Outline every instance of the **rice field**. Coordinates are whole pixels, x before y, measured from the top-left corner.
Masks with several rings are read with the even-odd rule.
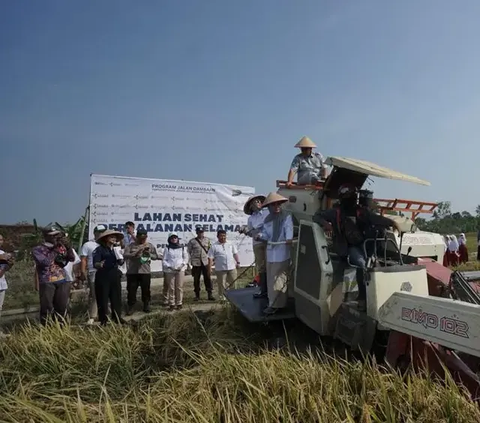
[[[362,360],[348,358],[322,346],[321,341],[298,324],[271,327],[249,325],[227,306],[207,312],[182,311],[175,314],[158,314],[127,326],[79,327],[71,323],[62,328],[56,325],[46,328],[29,323],[13,328],[11,336],[0,341],[0,421],[16,423],[37,422],[243,422],[393,422],[480,422],[480,410],[450,378],[440,382],[426,374],[410,372],[404,375],[369,358]],[[12,273],[7,299],[12,306],[21,302],[22,296],[37,303],[37,293],[31,289],[30,276],[19,262],[16,273]],[[466,269],[473,270],[480,268],[473,260]]]
[[[273,348],[263,341],[270,329],[249,326],[226,306],[216,311],[197,314],[187,311],[172,315],[158,315],[139,322],[135,326],[82,328],[73,326],[43,328],[27,325],[16,329],[12,335],[0,343],[0,418],[3,422],[293,422],[480,422],[480,409],[450,380],[439,383],[424,375],[411,373],[404,376],[371,361],[348,361],[328,355],[319,348],[295,348],[293,339],[281,348]]]

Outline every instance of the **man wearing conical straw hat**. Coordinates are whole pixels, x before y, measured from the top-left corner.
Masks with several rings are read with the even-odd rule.
[[[266,244],[263,242],[255,239],[256,235],[260,232],[263,226],[265,218],[269,214],[268,209],[262,207],[262,203],[265,201],[266,197],[262,195],[252,195],[246,202],[244,206],[244,213],[249,215],[246,227],[243,228],[239,231],[253,238],[253,249],[255,260],[256,269],[260,280],[260,291],[254,294],[254,298],[266,298],[268,295],[267,287],[266,264]]]
[[[317,147],[310,138],[305,136],[300,139],[300,141],[294,146],[301,149],[301,153],[296,155],[292,161],[288,175],[287,186],[292,186],[295,174],[297,174],[297,184],[302,185],[314,185],[322,180],[324,180],[326,176],[326,168],[323,156],[317,152],[313,153],[313,149]]]
[[[266,248],[267,274],[267,286],[269,303],[267,308],[264,311],[265,314],[272,314],[287,306],[287,291],[288,273],[290,268],[291,254],[291,246],[293,238],[293,220],[291,214],[283,209],[282,205],[289,200],[275,192],[270,192],[263,203],[263,207],[269,209],[269,215],[265,218],[263,226],[255,239],[270,242],[280,242],[280,244],[272,245],[268,243]]]

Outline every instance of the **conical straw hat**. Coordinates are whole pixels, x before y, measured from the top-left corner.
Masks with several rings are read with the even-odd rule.
[[[111,230],[107,230],[102,233],[99,234],[97,238],[97,241],[103,238],[110,237],[108,236],[115,235],[117,238],[117,240],[122,240],[124,237],[123,233],[117,231]]]
[[[315,148],[317,147],[310,138],[309,138],[305,136],[300,139],[300,141],[294,146],[297,148]]]
[[[288,202],[288,199],[275,192],[272,192],[268,194],[262,205],[262,207],[266,207],[271,204],[279,202],[284,203],[284,202]]]
[[[245,214],[250,215],[252,214],[252,211],[250,209],[251,202],[256,199],[259,199],[262,203],[265,201],[266,197],[263,195],[258,194],[250,197],[249,197],[244,206],[244,210],[243,208]]]

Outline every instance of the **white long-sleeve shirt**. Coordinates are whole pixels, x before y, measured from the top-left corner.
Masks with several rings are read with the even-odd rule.
[[[284,262],[290,259],[291,246],[286,244],[281,244],[279,245],[267,245],[266,254],[267,262],[274,263]],[[288,215],[285,219],[277,242],[279,242],[293,239],[293,220],[291,215]],[[273,235],[273,221],[268,221],[263,224],[264,225],[260,234],[261,239],[265,241],[272,241]]]
[[[173,248],[165,247],[163,254],[163,272],[168,273],[173,273],[177,271],[185,271],[187,268],[188,259],[188,255],[185,247],[183,246],[179,248]]]
[[[267,208],[263,208],[258,211],[251,214],[248,219],[247,224],[248,235],[253,238],[253,245],[261,244],[261,241],[256,240],[255,237],[258,233],[260,233],[264,223],[265,218],[270,214]]]

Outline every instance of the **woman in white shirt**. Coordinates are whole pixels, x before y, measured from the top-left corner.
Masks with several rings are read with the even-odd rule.
[[[175,233],[171,233],[167,240],[167,245],[164,250],[163,255],[164,288],[164,294],[167,288],[167,301],[170,310],[181,309],[183,302],[183,288],[185,272],[188,262],[188,255],[184,246],[179,244],[179,236]]]

